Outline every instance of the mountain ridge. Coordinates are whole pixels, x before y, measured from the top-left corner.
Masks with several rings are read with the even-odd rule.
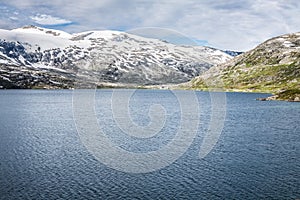
[[[223,64],[218,65],[211,68],[203,74],[197,77],[187,84],[187,88],[209,90],[215,88],[222,88],[227,91],[260,92],[274,93],[274,96],[261,100],[277,100],[300,101],[300,32],[296,33],[286,34],[267,40],[255,48],[236,57]]]
[[[50,86],[56,88],[74,87],[74,85],[86,81],[99,86],[112,83],[119,83],[122,85],[148,85],[171,84],[183,83],[204,72],[212,66],[227,61],[233,57],[221,51],[213,48],[198,46],[192,46],[176,45],[155,39],[145,38],[123,32],[106,30],[104,31],[88,31],[80,33],[70,34],[60,31],[31,26],[10,30],[0,30],[0,78],[2,81],[19,82],[14,87],[27,88],[40,87],[42,88]],[[28,71],[27,79],[32,79],[35,81],[30,83],[25,79],[19,79],[14,75],[22,72]],[[40,79],[41,83],[29,74],[43,72],[44,78]],[[53,82],[60,83],[60,79],[66,80],[55,87],[49,83]],[[48,80],[47,71],[52,79]],[[73,84],[69,85],[70,80]]]

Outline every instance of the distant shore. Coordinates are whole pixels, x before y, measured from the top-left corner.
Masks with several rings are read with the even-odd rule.
[[[86,87],[82,86],[76,87],[55,87],[47,85],[29,88],[6,88],[0,87],[0,90],[13,89],[30,89],[53,90],[70,89],[72,90],[77,88],[82,89],[95,89],[93,88],[102,89],[147,89],[170,90],[190,90],[195,91],[218,92],[232,92],[255,93],[260,93],[265,94],[267,93],[271,95],[271,96],[264,98],[258,98],[255,100],[266,101],[281,101],[296,102],[300,102],[300,89],[293,89],[285,90],[281,92],[277,93],[274,93],[270,91],[245,90],[239,89],[235,89],[213,88],[195,88],[187,87],[187,83],[179,84],[175,84],[153,85],[140,85],[130,84],[110,83],[102,83],[98,85],[93,85]]]

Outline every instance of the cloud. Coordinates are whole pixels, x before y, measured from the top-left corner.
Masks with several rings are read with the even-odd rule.
[[[49,1],[29,0],[11,0],[4,3],[0,4],[0,8],[6,7],[6,12],[1,11],[0,16],[1,24],[1,28],[13,27],[21,26],[32,23],[38,23],[42,25],[54,23],[58,24],[69,23],[68,26],[59,26],[60,29],[70,32],[78,32],[93,29],[103,29],[126,30],[142,27],[159,27],[171,29],[193,38],[206,41],[211,45],[218,48],[225,49],[240,50],[244,51],[252,48],[267,39],[281,34],[300,31],[300,1],[296,0],[222,0],[215,1],[197,0],[153,0],[149,1],[145,0],[133,0],[129,1],[117,0],[103,0],[99,1],[87,0],[83,1],[65,0],[53,0]],[[20,16],[15,16],[14,11],[18,11]],[[18,20],[13,20],[9,17],[18,17]]]
[[[64,19],[56,17],[51,16],[51,15],[42,14],[38,14],[34,16],[30,16],[31,19],[36,23],[42,25],[55,25],[70,24],[73,22],[65,19]]]
[[[18,20],[18,17],[12,16],[10,17],[8,18],[15,21]]]

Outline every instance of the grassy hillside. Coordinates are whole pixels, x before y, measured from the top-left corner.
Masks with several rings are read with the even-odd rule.
[[[300,96],[300,33],[295,33],[281,36],[271,39],[263,43],[254,49],[250,51],[238,56],[227,63],[212,68],[202,75],[192,80],[187,86],[193,89],[208,90],[216,88],[222,88],[228,91],[262,92],[272,93],[275,95],[272,99],[297,101]]]

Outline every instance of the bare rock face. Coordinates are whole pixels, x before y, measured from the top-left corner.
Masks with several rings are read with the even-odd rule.
[[[146,38],[122,32],[114,31],[89,31],[72,35],[61,31],[41,28],[33,26],[26,27],[9,31],[5,30],[0,30],[0,61],[1,69],[0,73],[1,87],[6,88],[8,84],[3,84],[9,82],[16,87],[21,87],[30,88],[38,85],[48,87],[74,87],[71,83],[90,82],[96,85],[100,85],[104,83],[120,84],[124,85],[128,84],[135,85],[150,85],[179,83],[186,82],[199,75],[213,66],[227,61],[233,57],[219,50],[207,47],[195,46],[179,46],[155,39]],[[15,75],[25,73],[23,79]]]

